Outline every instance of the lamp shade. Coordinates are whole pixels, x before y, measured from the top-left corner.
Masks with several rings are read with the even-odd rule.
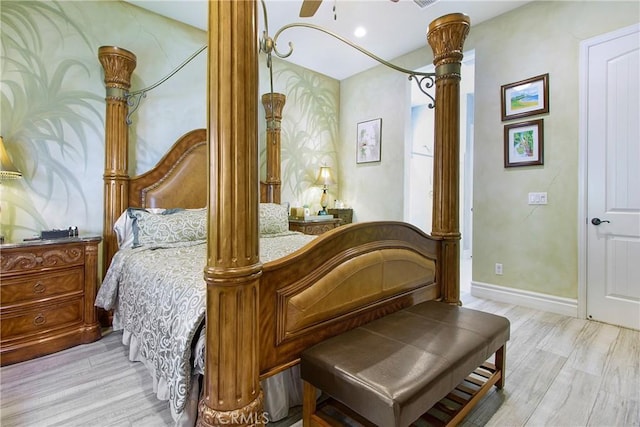
[[[0,179],[13,179],[22,177],[22,173],[13,165],[4,146],[3,138],[0,135]]]
[[[317,185],[326,186],[335,184],[335,181],[332,174],[331,169],[330,167],[326,166],[321,166],[320,169],[315,185]]]

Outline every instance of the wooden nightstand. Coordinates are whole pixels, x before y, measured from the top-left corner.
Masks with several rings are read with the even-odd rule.
[[[94,302],[97,290],[97,267],[98,247],[101,237],[72,237],[52,240],[43,240],[0,245],[0,365],[6,365],[31,359],[65,349],[79,344],[92,342],[101,338],[101,329],[97,320]]]
[[[330,220],[305,220],[289,219],[289,230],[294,231],[298,231],[306,234],[315,235],[319,235],[323,233],[333,229],[340,225],[341,221],[338,217]]]

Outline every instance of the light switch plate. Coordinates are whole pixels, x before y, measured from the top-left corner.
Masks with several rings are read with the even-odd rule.
[[[528,194],[528,204],[531,205],[546,205],[547,203],[547,192],[531,192],[529,193]]]

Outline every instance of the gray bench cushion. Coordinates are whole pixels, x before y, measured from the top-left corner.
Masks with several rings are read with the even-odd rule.
[[[434,301],[429,301],[404,309],[322,342],[306,350],[301,356],[301,375],[303,379],[367,418],[379,426],[408,426],[450,392],[473,371],[509,340],[509,321],[504,317]]]

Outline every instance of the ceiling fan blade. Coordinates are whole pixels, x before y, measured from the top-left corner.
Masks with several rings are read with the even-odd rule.
[[[299,16],[302,17],[312,17],[316,12],[322,2],[322,0],[303,0],[303,4],[302,4]]]

